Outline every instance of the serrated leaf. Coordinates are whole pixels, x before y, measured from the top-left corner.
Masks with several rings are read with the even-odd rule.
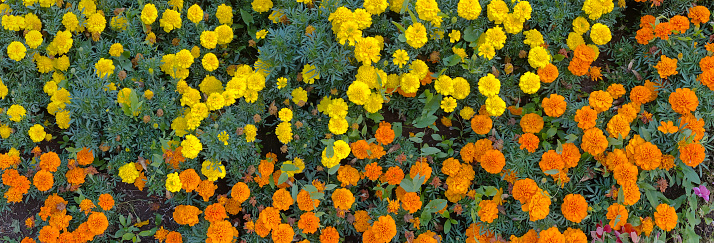
[[[681,166],[680,166],[684,175],[685,180],[688,180],[695,184],[700,184],[701,182],[700,178],[697,172],[692,168],[688,166],[684,165],[683,165]]]

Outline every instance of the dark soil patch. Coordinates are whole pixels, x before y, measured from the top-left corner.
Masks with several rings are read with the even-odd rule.
[[[34,218],[36,214],[40,212],[40,209],[43,204],[42,200],[35,198],[25,201],[9,205],[7,209],[4,212],[0,213],[0,236],[4,237],[6,236],[12,239],[19,239],[32,234],[32,229],[28,229],[25,225],[25,220],[28,218]]]
[[[168,230],[175,230],[180,227],[172,218],[173,209],[169,205],[165,203],[166,199],[165,197],[153,196],[149,196],[147,192],[138,190],[133,184],[121,183],[117,183],[117,187],[113,189],[116,194],[122,193],[124,200],[118,203],[115,207],[117,214],[122,215],[126,217],[131,214],[132,224],[142,221],[149,220],[149,224],[141,227],[141,230],[148,230],[156,226],[155,222],[156,214],[161,215],[162,223],[161,225]],[[116,232],[119,228],[120,224],[110,224],[110,225],[106,232]],[[153,241],[153,236],[148,237],[142,237],[142,241]]]

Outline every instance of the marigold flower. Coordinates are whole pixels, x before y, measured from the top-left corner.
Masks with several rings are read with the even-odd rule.
[[[528,56],[528,61],[531,67],[535,68],[536,69],[544,68],[546,65],[550,63],[551,57],[547,50],[544,48],[540,46],[536,46],[529,51]]]
[[[674,111],[680,114],[687,114],[696,110],[698,105],[699,105],[699,101],[697,95],[691,89],[687,88],[677,88],[675,92],[671,93],[669,97],[669,102],[672,107]]]
[[[608,207],[608,211],[606,216],[608,220],[610,220],[609,224],[613,229],[618,230],[627,223],[628,216],[628,212],[626,208],[624,206],[617,203],[615,203]]]
[[[522,204],[522,210],[529,212],[530,221],[535,221],[543,219],[549,214],[549,208],[552,202],[548,193],[540,189],[539,188],[523,206]]]
[[[499,94],[500,90],[501,83],[500,82],[493,74],[490,73],[485,76],[479,79],[478,86],[479,92],[483,95],[487,97],[491,97]]]
[[[391,128],[391,124],[386,122],[387,121],[384,121],[380,122],[379,127],[375,133],[375,137],[379,143],[385,145],[389,144],[393,141],[395,136],[394,132]]]
[[[155,20],[158,16],[158,12],[154,4],[148,3],[149,4],[145,4],[142,10],[141,15],[140,17],[143,23],[147,25],[151,25]]]
[[[321,234],[319,238],[320,239],[320,243],[338,243],[340,238],[340,234],[339,233],[335,228],[331,226],[328,226],[321,230]]]
[[[355,46],[355,58],[359,61],[366,65],[371,65],[372,62],[377,63],[380,59],[380,54],[381,48],[376,38],[372,37],[367,37],[359,40]]]
[[[590,36],[594,43],[598,45],[604,45],[608,43],[611,39],[612,37],[609,27],[600,23],[595,23],[592,27],[590,31]]]
[[[176,11],[172,9],[168,9],[163,12],[162,17],[159,21],[160,21],[160,27],[163,27],[164,31],[168,33],[172,30],[176,29],[180,29],[182,25],[182,19],[179,12]]]
[[[612,0],[586,0],[583,4],[582,10],[586,13],[591,20],[595,20],[600,18],[604,14],[610,13],[614,9],[614,4]]]
[[[180,205],[174,208],[173,217],[177,224],[193,226],[199,222],[198,215],[202,213],[197,207],[190,205]]]
[[[567,102],[566,102],[564,97],[560,95],[556,94],[551,94],[549,97],[543,98],[541,105],[543,108],[546,115],[553,117],[559,117],[564,114],[565,111],[567,106]]]
[[[633,205],[638,202],[641,196],[640,190],[636,183],[627,183],[623,185],[621,189],[623,193],[624,198],[623,205],[629,205],[627,206]]]
[[[608,110],[612,105],[613,99],[608,92],[607,92],[600,90],[599,91],[595,91],[590,94],[589,99],[589,104],[593,109],[599,113]]]
[[[100,212],[94,212],[88,217],[87,221],[88,227],[91,232],[96,235],[100,235],[104,233],[108,226],[108,222],[107,218],[104,213]]]
[[[110,194],[104,193],[106,194],[101,194],[98,199],[99,200],[98,205],[105,211],[111,210],[114,206],[115,202],[113,198]]]
[[[492,200],[482,200],[479,204],[479,208],[478,215],[481,220],[481,221],[491,223],[493,222],[493,220],[498,218],[498,211],[497,206],[499,205]]]
[[[187,192],[193,192],[198,186],[201,180],[199,175],[198,175],[194,169],[189,169],[182,171],[179,175],[179,177],[182,185],[182,189],[183,189]]]
[[[564,168],[565,167],[565,163],[562,158],[560,154],[559,154],[554,150],[550,150],[542,154],[539,164],[540,169],[545,173],[552,170],[560,170]]]
[[[539,133],[542,129],[544,125],[544,122],[542,117],[535,113],[530,113],[523,116],[520,121],[520,125],[524,133]]]
[[[179,232],[173,231],[172,231],[168,233],[166,237],[166,243],[179,243],[183,242],[182,236]]]
[[[45,170],[41,170],[36,173],[35,174],[33,178],[33,185],[40,191],[46,191],[52,188],[52,187],[54,183],[54,179],[53,174]]]
[[[391,185],[396,185],[400,184],[404,177],[404,173],[401,168],[394,166],[390,167],[389,167],[387,171],[380,177],[380,181],[383,182],[387,182]]]
[[[660,77],[664,79],[669,77],[669,76],[678,74],[677,69],[676,71],[677,65],[677,59],[670,58],[666,57],[668,56],[662,55],[661,59],[655,67]]]
[[[661,204],[656,207],[656,211],[654,214],[656,224],[659,228],[668,232],[675,228],[678,222],[678,216],[675,209],[673,207],[666,204]]]
[[[174,172],[167,175],[167,177],[165,185],[166,189],[171,192],[177,192],[181,190],[182,186],[182,185],[178,172]]]
[[[592,128],[587,130],[586,130],[582,138],[581,148],[586,152],[590,153],[591,155],[596,156],[600,154],[605,151],[608,146],[608,142],[601,129],[596,128]]]
[[[229,243],[233,241],[235,229],[229,221],[223,220],[219,220],[217,221],[211,222],[210,226],[209,226],[206,234],[208,239],[209,240],[214,243]]]
[[[418,49],[425,45],[428,39],[427,38],[426,29],[423,24],[417,22],[409,26],[406,31],[405,34],[407,40],[407,44],[416,49]]]
[[[679,153],[679,157],[686,165],[691,167],[695,167],[702,163],[706,156],[705,150],[704,146],[699,143],[690,143],[685,145],[680,145],[678,149]]]
[[[332,194],[331,198],[336,209],[345,210],[350,210],[350,209],[355,201],[355,199],[351,191],[347,189],[343,188],[340,188],[335,190]]]
[[[505,157],[501,151],[492,149],[485,152],[481,157],[480,161],[481,167],[488,172],[492,174],[496,174],[501,172],[501,171],[505,165]]]
[[[45,153],[40,156],[40,161],[39,165],[41,170],[45,170],[51,172],[56,172],[61,163],[61,161],[58,155],[54,152],[50,151],[50,152]]]
[[[403,208],[410,213],[413,214],[417,211],[422,208],[422,203],[420,197],[414,192],[409,192],[405,194],[404,195],[401,200]]]
[[[373,223],[372,228],[366,232],[363,236],[365,238],[369,238],[368,236],[371,234],[377,242],[390,242],[396,235],[397,231],[395,222],[393,218],[389,215],[381,216]]]
[[[694,6],[689,9],[688,17],[690,18],[692,23],[698,26],[702,23],[705,23],[709,21],[711,12],[707,8],[707,7],[699,5],[700,6]]]
[[[485,102],[485,106],[487,111],[489,115],[494,116],[498,116],[502,115],[506,108],[506,104],[504,100],[498,96],[494,96],[492,97],[488,97]]]
[[[520,145],[520,149],[524,149],[533,154],[538,147],[540,142],[539,138],[532,133],[525,133],[519,137],[518,141]]]
[[[669,36],[672,32],[674,27],[671,23],[667,22],[663,22],[658,24],[657,24],[654,29],[655,36],[663,40],[669,40]]]

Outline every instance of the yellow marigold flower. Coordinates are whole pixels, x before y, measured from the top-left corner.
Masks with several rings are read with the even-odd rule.
[[[203,31],[200,36],[200,40],[201,44],[204,48],[210,49],[214,49],[216,47],[218,35],[213,31]]]
[[[539,90],[540,86],[540,77],[536,74],[531,72],[527,72],[521,76],[520,79],[519,85],[522,91],[527,94],[533,94]]]
[[[311,64],[306,64],[303,66],[302,73],[303,81],[308,84],[313,84],[315,80],[320,79],[320,74],[316,67],[317,66],[315,66]]]
[[[109,76],[113,74],[115,67],[112,60],[108,59],[100,58],[100,59],[95,65],[96,73],[99,78],[104,78]]]
[[[370,14],[374,15],[378,15],[384,12],[389,5],[389,4],[387,0],[365,0],[363,5],[365,10]]]
[[[106,20],[105,18],[102,14],[98,13],[94,13],[88,18],[87,23],[87,30],[91,33],[101,33],[106,27]]]
[[[193,4],[188,10],[187,14],[187,18],[192,22],[196,24],[202,20],[204,16],[204,13],[200,6],[196,5],[198,4]]]
[[[233,29],[229,26],[224,24],[219,26],[215,28],[214,32],[216,32],[218,36],[218,41],[217,43],[222,45],[229,44],[233,39],[234,34],[233,33]]]
[[[299,102],[307,102],[307,91],[305,91],[302,87],[298,87],[291,92],[292,100],[294,103],[299,104],[301,103]]]
[[[434,0],[417,0],[415,6],[415,8],[419,18],[420,19],[427,21],[432,21],[436,18],[438,18],[437,14],[440,12],[437,2]]]
[[[590,29],[590,25],[588,21],[583,17],[580,16],[573,20],[573,29],[577,34],[581,35],[588,31]]]
[[[282,89],[283,88],[287,85],[287,80],[288,82],[287,78],[283,77],[281,77],[277,79],[277,83],[276,84],[278,89]]]
[[[115,43],[110,47],[109,54],[112,56],[117,57],[121,56],[124,51],[123,47],[121,43]]]
[[[69,127],[70,119],[71,121],[70,115],[70,111],[64,110],[63,111],[57,112],[55,116],[56,118],[56,122],[59,128],[62,129],[66,129]]]
[[[281,143],[286,144],[290,142],[292,140],[293,136],[291,125],[289,122],[282,122],[276,127],[276,131],[275,133]]]
[[[189,50],[183,49],[182,50],[178,52],[175,56],[176,64],[181,68],[187,69],[193,64],[194,60],[193,56]]]
[[[278,115],[280,120],[282,121],[286,121],[288,122],[292,120],[293,116],[293,111],[287,108],[283,108],[279,111]]]
[[[333,117],[329,119],[328,127],[329,131],[334,134],[339,135],[344,134],[347,130],[349,125],[347,121],[344,117]]]
[[[256,39],[263,39],[267,36],[268,32],[267,30],[263,29],[259,31],[254,35],[256,35]]]
[[[38,143],[36,142],[40,142],[45,139],[46,133],[44,130],[44,127],[38,124],[34,124],[28,131],[28,133],[33,142]]]
[[[575,50],[578,46],[586,44],[581,34],[579,34],[575,32],[570,32],[567,39],[566,38],[566,43],[569,49],[571,50]]]
[[[489,20],[494,22],[494,24],[500,24],[504,22],[509,12],[509,9],[506,3],[502,0],[495,0],[490,2],[487,6],[487,16]]]
[[[7,50],[8,57],[13,60],[18,61],[22,60],[25,56],[26,52],[26,47],[22,43],[17,41],[13,41],[8,45]]]
[[[371,93],[371,90],[370,90],[368,85],[362,82],[358,81],[354,81],[348,88],[347,93],[349,100],[355,104],[360,105],[364,105],[368,100]]]
[[[470,20],[474,20],[479,17],[481,10],[482,12],[482,8],[478,0],[460,0],[457,6],[457,12],[459,16],[465,19]]]
[[[137,178],[139,177],[140,173],[136,168],[136,164],[134,162],[130,163],[127,163],[120,167],[119,170],[119,176],[122,180],[122,182],[127,183],[134,183]]]
[[[78,30],[79,24],[77,17],[72,11],[65,13],[62,18],[62,23],[68,32],[69,31],[74,32]]]
[[[28,32],[25,36],[25,42],[30,48],[34,49],[41,45],[43,41],[43,39],[42,35],[39,31],[35,30],[33,30]]]
[[[427,41],[427,38],[426,29],[424,25],[420,23],[414,23],[408,27],[405,33],[405,36],[409,45],[416,49],[418,49],[425,45]]]
[[[397,50],[396,50],[393,55],[393,63],[401,68],[405,65],[406,65],[409,60],[409,56],[407,52],[405,50],[401,49]]]
[[[355,58],[359,61],[366,65],[371,65],[372,62],[377,63],[380,59],[380,53],[381,49],[376,38],[372,37],[366,37],[358,41],[355,47]]]
[[[18,122],[22,120],[24,117],[26,113],[26,112],[25,108],[20,105],[14,104],[7,110],[7,112],[8,116],[11,118],[8,118],[12,121]]]
[[[544,67],[548,64],[550,63],[551,57],[547,50],[544,48],[540,46],[536,46],[536,47],[531,49],[529,52],[528,57],[528,61],[532,68],[539,69]]]
[[[233,11],[231,6],[228,6],[224,4],[222,4],[217,8],[216,12],[216,16],[221,24],[225,24],[230,25],[233,23]],[[271,0],[265,0],[269,2],[270,2],[270,6],[267,9],[272,8],[272,2],[269,1]]]
[[[492,116],[500,116],[505,111],[506,107],[506,103],[499,96],[495,95],[494,96],[488,97],[485,103],[486,109],[488,113]]]
[[[530,45],[532,49],[533,48],[534,48],[541,45],[545,43],[542,35],[539,31],[535,29],[530,29],[532,30],[525,31],[523,32],[525,36],[524,44]]]
[[[449,96],[442,99],[440,106],[444,111],[448,113],[453,112],[457,105],[456,99],[453,99],[455,98]]]
[[[165,183],[165,186],[168,191],[172,192],[176,192],[180,191],[182,187],[182,183],[178,174],[178,172],[174,172],[167,175],[167,179]]]
[[[246,141],[250,143],[251,142],[255,141],[255,140],[257,133],[257,128],[252,124],[246,124],[243,131],[246,136]]]
[[[479,79],[478,85],[478,89],[481,94],[487,97],[497,96],[500,92],[500,88],[501,84],[500,81],[492,74],[490,73],[485,76]]]
[[[612,0],[586,0],[583,4],[582,10],[586,13],[591,20],[599,19],[603,14],[609,13],[614,9],[614,4]]]
[[[251,4],[253,10],[259,13],[267,12],[269,10],[273,7],[273,2],[270,0],[253,0]]]
[[[181,28],[182,24],[182,21],[180,13],[176,11],[171,9],[166,9],[168,10],[165,10],[160,21],[160,27],[163,27],[164,31],[168,33],[172,30]]]
[[[210,160],[206,160],[202,163],[201,172],[202,174],[208,178],[207,180],[211,181],[215,181],[220,178],[224,178],[226,175],[226,171],[225,167],[220,161],[216,162],[208,161]]]
[[[219,62],[215,54],[211,53],[206,53],[202,59],[202,65],[204,68],[206,70],[210,72],[211,72],[217,69],[219,65]]]
[[[158,12],[155,5],[150,3],[146,4],[145,4],[140,16],[143,23],[147,25],[151,25],[155,20],[158,16]]]
[[[459,114],[462,118],[462,119],[467,120],[471,119],[475,113],[475,112],[472,107],[467,106],[463,108],[462,108]]]
[[[203,147],[199,139],[193,135],[186,135],[185,139],[181,142],[182,152],[185,158],[192,159],[196,158],[198,154],[203,148]]]
[[[595,23],[590,31],[590,36],[593,42],[598,45],[604,45],[608,43],[612,38],[612,36],[609,27],[600,23]]]
[[[485,32],[483,37],[484,39],[484,43],[492,46],[495,50],[499,50],[503,48],[507,38],[506,34],[500,26],[496,26],[492,28],[490,28]]]

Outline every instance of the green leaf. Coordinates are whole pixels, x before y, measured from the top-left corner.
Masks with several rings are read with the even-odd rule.
[[[316,192],[314,193],[310,193],[310,195],[311,199],[315,200],[316,199],[320,200],[324,198],[324,193]]]
[[[384,118],[379,112],[374,112],[376,113],[367,113],[367,118],[371,119],[372,120],[376,123],[378,123],[385,119]]]
[[[559,173],[559,170],[557,169],[553,169],[545,171],[544,172],[544,173],[550,175],[554,175]]]
[[[337,186],[336,184],[328,184],[327,186],[326,184],[325,190],[327,190],[327,191],[335,189]]]
[[[609,145],[607,146],[622,146],[623,142],[621,139],[614,138],[612,137],[608,137],[607,140]]]
[[[134,234],[129,232],[128,232],[124,234],[123,233],[122,240],[129,240],[133,238],[134,236]]]
[[[303,189],[304,189],[310,193],[313,193],[318,191],[316,187],[312,185],[306,185],[308,186],[304,186]]]
[[[404,34],[400,34],[398,37],[398,40],[401,42],[405,42],[407,41],[405,36]]]
[[[291,194],[292,198],[297,199],[298,192],[298,188],[297,184],[293,184],[291,190]]]
[[[485,193],[484,195],[491,197],[496,195],[498,193],[498,189],[496,187],[492,186],[489,186],[485,187]]]
[[[463,39],[468,42],[473,42],[477,41],[480,35],[476,30],[474,27],[470,26],[464,30],[463,35]]]
[[[413,125],[417,128],[423,128],[428,127],[428,126],[433,124],[438,118],[437,116],[432,115],[429,115],[425,116],[421,116],[414,120]]]
[[[425,156],[435,154],[442,151],[438,148],[434,147],[429,147],[428,145],[424,145],[427,147],[421,148],[421,156]]]
[[[253,18],[251,14],[242,9],[241,8],[240,12],[242,20],[248,25],[249,25],[254,22]],[[254,32],[253,34],[255,34]]]
[[[393,123],[392,124],[392,128],[394,132],[395,136],[395,139],[400,137],[402,133],[403,129],[403,126],[401,122],[395,122]]]
[[[445,225],[444,226],[444,230],[445,234],[448,234],[450,232],[452,224],[451,225],[451,221],[446,221]]]
[[[565,56],[561,54],[557,54],[553,56],[553,62],[558,62],[562,61],[565,57]]]
[[[546,133],[546,136],[549,137],[549,138],[554,136],[557,132],[557,128],[553,127],[552,127],[548,129]]]
[[[146,237],[151,236],[155,234],[156,228],[152,228],[154,229],[142,231],[137,235],[144,237]]]
[[[640,135],[646,140],[644,141],[651,141],[651,132],[643,126],[639,128]]]
[[[298,171],[299,171],[299,168],[296,166],[292,164],[284,164],[281,166],[281,170],[285,172]]]
[[[331,167],[333,168],[329,168],[328,173],[328,174],[332,175],[336,173],[337,173],[338,170],[340,166],[340,164],[336,164],[338,165]]]
[[[700,178],[697,172],[692,168],[688,166],[684,165],[683,165],[681,166],[680,166],[684,175],[684,179],[690,181],[695,184],[699,184],[701,183]]]
[[[436,141],[442,141],[442,139],[440,135],[438,134],[431,134],[432,139]]]
[[[400,24],[394,21],[390,21],[402,32],[400,33],[405,33],[406,31],[404,27]]]
[[[414,187],[412,181],[408,177],[406,178],[405,178],[401,181],[400,186],[407,192],[416,192],[413,187]]]
[[[453,66],[461,62],[461,57],[455,54],[452,55],[444,59],[444,65],[447,66]]]

